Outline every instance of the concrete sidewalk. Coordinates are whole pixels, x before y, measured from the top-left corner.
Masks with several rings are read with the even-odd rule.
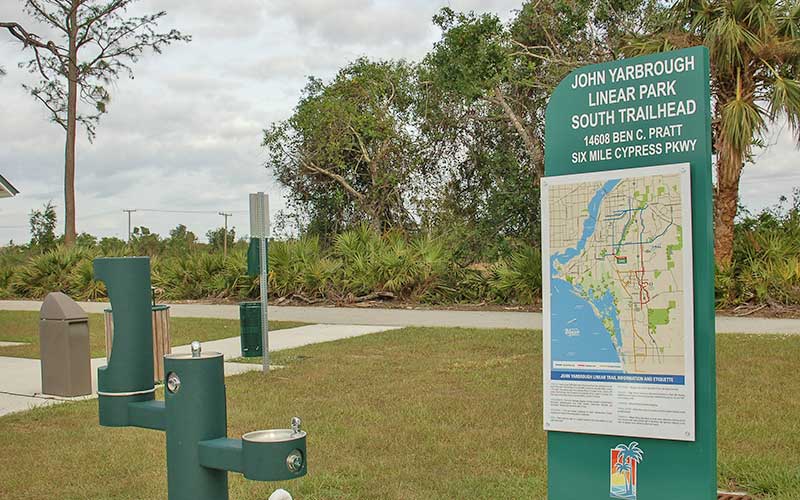
[[[399,326],[535,329],[542,329],[542,313],[502,311],[470,311],[323,307],[269,306],[269,319],[280,321],[296,321],[325,324]],[[800,319],[790,319],[717,316],[717,333],[786,334],[800,334]],[[171,304],[171,317],[197,317],[235,319],[240,318],[238,305]],[[38,311],[42,303],[35,301],[0,301],[0,310],[19,310]],[[84,303],[79,304],[88,312],[102,312],[108,303]]]
[[[93,394],[82,398],[58,398],[41,394],[41,360],[22,358],[0,357],[0,416],[41,406],[47,406],[59,403],[96,397],[97,384],[96,379],[97,368],[108,363],[105,358],[96,358],[91,360],[91,367]],[[375,333],[400,328],[396,326],[332,325],[320,324],[280,330],[270,333],[270,352]],[[226,361],[241,357],[240,336],[202,343],[203,350],[223,353],[225,360],[225,375],[228,376],[261,369],[261,364],[235,363]],[[190,353],[190,345],[173,347],[172,353]]]

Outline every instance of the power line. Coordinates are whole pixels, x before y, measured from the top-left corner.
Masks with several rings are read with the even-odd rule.
[[[219,211],[207,210],[179,210],[157,209],[145,209],[139,208],[134,211],[148,212],[161,213],[173,213],[196,214],[211,214],[218,215],[221,213]],[[228,212],[229,214],[236,213],[246,213],[248,210],[233,210]]]
[[[98,212],[93,214],[87,215],[77,216],[76,219],[81,220],[89,219],[98,217],[106,215],[109,215],[117,213],[117,210],[110,210],[108,211]]]

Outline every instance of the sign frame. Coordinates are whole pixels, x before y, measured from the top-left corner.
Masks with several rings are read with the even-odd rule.
[[[696,436],[693,442],[643,438],[633,441],[629,436],[547,432],[548,494],[549,500],[580,500],[609,498],[609,450],[635,443],[644,458],[637,467],[637,494],[631,500],[709,500],[716,498],[717,478],[716,362],[712,201],[712,156],[710,82],[710,62],[707,48],[701,46],[582,67],[569,74],[552,93],[546,112],[545,133],[545,176],[553,176],[689,162],[691,175],[693,276],[694,284],[695,420]],[[639,85],[662,82],[663,94],[639,99]],[[652,139],[647,132],[650,124],[677,132],[678,138]],[[618,102],[619,92],[612,100],[611,91],[636,84],[633,102]],[[619,138],[625,143],[598,145],[596,139]],[[607,91],[605,98],[595,100],[589,93]],[[619,110],[624,108],[635,108],[631,115]],[[685,147],[666,147],[668,141]],[[678,67],[678,58],[683,58],[682,67]]]

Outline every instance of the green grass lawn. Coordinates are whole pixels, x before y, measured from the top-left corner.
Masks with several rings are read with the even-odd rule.
[[[0,341],[27,342],[28,345],[0,347],[0,356],[39,358],[39,313],[35,311],[0,311]],[[186,345],[195,339],[203,342],[231,337],[239,335],[239,320],[199,318],[170,318],[170,338],[172,346]],[[105,356],[104,320],[102,314],[89,314],[90,347],[92,358]],[[306,323],[269,321],[270,330],[276,330],[304,325]]]
[[[278,486],[286,487],[298,500],[365,499],[411,500],[444,499],[545,499],[546,452],[541,417],[541,345],[539,331],[409,328],[274,353],[273,362],[287,367],[266,375],[256,372],[226,379],[230,437],[252,430],[287,426],[292,415],[302,416],[308,434],[309,476],[286,484],[255,483],[231,473],[231,499],[264,499]],[[151,499],[166,498],[164,436],[160,432],[128,428],[101,428],[97,423],[97,402],[87,401],[0,417],[0,499]],[[800,498],[800,379],[794,376],[800,357],[800,337],[724,335],[719,337],[719,486],[747,490],[766,500],[795,500]]]

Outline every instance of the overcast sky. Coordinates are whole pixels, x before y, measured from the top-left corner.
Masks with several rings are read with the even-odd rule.
[[[440,7],[448,5],[457,10],[493,11],[508,19],[523,0],[238,0],[223,3],[218,0],[144,0],[136,4],[136,14],[164,10],[169,13],[159,25],[165,30],[174,27],[193,36],[192,43],[170,46],[160,55],[145,55],[135,67],[136,80],[122,79],[113,87],[110,112],[102,118],[94,144],[89,144],[82,132],[78,138],[76,185],[78,231],[103,236],[127,236],[127,217],[121,209],[144,209],[210,211],[206,214],[134,212],[132,222],[164,235],[180,222],[200,236],[223,222],[217,211],[233,211],[237,234],[248,233],[247,193],[262,190],[269,193],[272,215],[286,205],[280,189],[263,166],[265,155],[260,146],[262,130],[272,122],[288,118],[309,75],[330,79],[341,66],[358,57],[420,59],[440,34],[429,20]],[[64,132],[49,121],[44,109],[20,87],[34,78],[15,66],[27,56],[6,32],[0,32],[0,63],[9,74],[0,79],[0,172],[22,192],[16,198],[0,200],[0,243],[28,241],[28,213],[52,199],[58,207],[59,229],[62,233]],[[774,127],[769,138],[772,148],[760,154],[756,165],[748,167],[743,179],[742,200],[754,210],[771,204],[800,184],[800,156],[786,127]],[[21,0],[1,0],[0,20],[24,20]],[[44,29],[32,24],[30,31],[45,33]]]

